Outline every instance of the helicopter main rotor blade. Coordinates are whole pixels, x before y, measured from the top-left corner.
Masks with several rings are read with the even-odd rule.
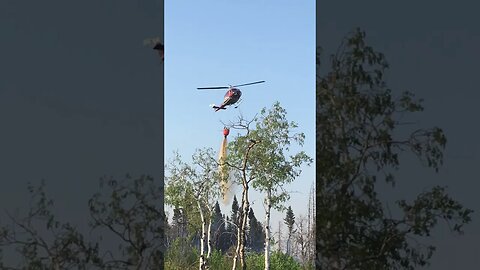
[[[213,90],[217,89],[215,90],[224,89],[228,89],[231,87],[201,87],[196,89],[201,90],[205,90],[210,89],[208,90]]]
[[[259,81],[255,82],[243,84],[232,86],[235,87],[244,86],[249,85],[261,83],[266,82],[264,81]]]

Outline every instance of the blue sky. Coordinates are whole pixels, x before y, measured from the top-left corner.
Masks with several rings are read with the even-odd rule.
[[[295,131],[307,134],[304,149],[310,156],[314,158],[315,109],[315,3],[311,1],[300,2],[284,1],[165,1],[165,8],[165,122],[165,159],[170,158],[175,149],[188,161],[196,148],[211,147],[218,151],[222,140],[222,122],[234,121],[241,112],[247,118],[251,118],[264,107],[269,107],[277,100],[287,111],[289,120],[297,122],[300,127]],[[243,102],[238,109],[230,108],[225,111],[215,112],[208,106],[213,103],[218,104],[223,100],[224,91],[197,91],[197,87],[234,85],[251,82],[265,79],[266,83],[241,88]],[[306,211],[307,197],[309,190],[314,182],[314,165],[304,169],[304,173],[287,189],[294,191],[291,202],[294,211],[298,216]],[[253,205],[257,217],[263,219],[263,209],[259,195],[254,193],[252,197]],[[273,225],[285,215],[273,214]],[[229,138],[233,138],[236,134],[232,131]]]

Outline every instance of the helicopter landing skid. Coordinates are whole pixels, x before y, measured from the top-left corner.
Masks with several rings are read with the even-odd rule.
[[[243,100],[241,99],[240,99],[236,106],[233,108],[238,108],[241,104]]]

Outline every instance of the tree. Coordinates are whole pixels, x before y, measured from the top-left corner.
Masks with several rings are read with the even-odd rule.
[[[234,225],[234,223],[230,217],[226,215],[225,217],[226,227],[225,242],[226,248],[227,250],[231,248],[236,242],[237,226]]]
[[[316,182],[317,200],[316,216],[317,256],[316,263],[318,269],[412,269],[427,265],[434,251],[434,246],[421,244],[441,220],[447,221],[454,232],[461,233],[463,226],[471,221],[471,210],[467,209],[448,195],[444,187],[437,186],[421,193],[412,200],[397,200],[394,206],[380,199],[378,182],[382,180],[394,187],[396,182],[393,172],[399,169],[400,158],[412,153],[426,166],[438,171],[442,164],[443,150],[446,144],[446,137],[439,127],[409,131],[402,119],[406,114],[423,111],[421,100],[415,100],[413,93],[405,92],[395,99],[383,78],[388,66],[385,56],[366,44],[364,31],[357,30],[346,38],[335,54],[331,58],[331,69],[317,79],[317,87]]]
[[[176,238],[180,237],[181,238],[186,238],[187,236],[187,229],[186,227],[187,223],[187,219],[185,214],[183,208],[174,207],[173,211],[172,222],[172,230],[175,232],[174,237]]]
[[[251,123],[255,120],[247,121],[241,117],[237,123],[230,125],[232,127],[230,128],[241,129],[247,133],[244,135],[238,135],[235,140],[229,143],[229,155],[226,160],[222,160],[220,165],[223,166],[227,165],[227,167],[223,167],[227,176],[231,171],[235,181],[238,182],[242,187],[242,195],[241,204],[238,209],[237,224],[237,243],[234,256],[232,269],[235,270],[237,265],[237,261],[240,261],[242,269],[246,269],[245,254],[246,236],[248,213],[250,208],[249,199],[249,192],[248,192],[250,183],[253,179],[250,174],[249,163],[252,157],[251,152],[258,142],[249,137]],[[232,221],[237,222],[234,218]]]
[[[236,195],[234,195],[232,202],[231,213],[231,217],[230,219],[231,223],[227,225],[230,226],[231,230],[229,231],[234,232],[235,232],[239,224],[239,206],[238,201],[236,197]],[[232,243],[233,245],[233,242]]]
[[[231,164],[241,164],[242,160],[245,167],[245,181],[241,183],[247,191],[250,181],[253,188],[265,194],[264,205],[265,203],[265,269],[269,269],[269,260],[271,236],[270,221],[271,208],[281,211],[284,209],[283,203],[289,199],[289,192],[283,187],[287,184],[295,180],[301,173],[301,166],[305,164],[309,165],[313,161],[303,150],[295,154],[290,154],[290,148],[293,146],[303,146],[305,135],[302,133],[293,133],[298,126],[295,122],[288,121],[286,110],[282,108],[279,102],[275,102],[269,110],[263,108],[258,116],[251,121],[241,121],[232,125],[232,128],[244,130],[248,134],[238,137],[231,143],[232,149],[230,150]],[[254,128],[249,127],[254,122]],[[237,165],[236,168],[243,168]],[[248,158],[245,157],[249,154]]]
[[[248,217],[249,219],[249,224],[247,247],[249,247],[252,251],[257,252],[261,252],[263,248],[263,240],[265,237],[262,224],[257,219],[252,208],[251,207],[249,213]]]
[[[179,154],[177,154],[168,167],[169,175],[167,178],[167,186],[166,191],[167,199],[167,203],[177,207],[195,205],[201,222],[200,253],[199,269],[209,269],[208,260],[212,252],[211,229],[213,218],[214,209],[220,196],[220,177],[218,169],[218,164],[214,158],[213,149],[197,149],[192,157],[193,161],[193,166],[181,161]]]
[[[302,262],[304,267],[308,269],[309,266],[314,266],[311,259],[313,254],[311,256],[312,250],[311,246],[314,246],[314,243],[311,238],[312,233],[310,228],[308,226],[309,222],[307,218],[303,216],[299,216],[296,220],[294,225],[297,229],[294,229],[291,238],[295,241],[291,245],[291,253],[296,255]]]
[[[211,225],[213,237],[212,238],[212,247],[215,249],[224,251],[226,250],[224,246],[223,246],[225,242],[225,236],[226,230],[225,225],[225,221],[220,208],[218,201],[215,204],[212,219],[212,227]]]
[[[183,208],[175,207],[174,206],[171,226],[170,224],[168,228],[167,239],[167,255],[172,256],[171,251],[171,247],[174,247],[176,255],[181,258],[188,258],[187,254],[191,251],[192,244],[190,240],[191,236],[188,229],[188,219],[187,212]]]
[[[290,249],[292,234],[294,233],[295,217],[295,216],[291,207],[290,205],[287,209],[286,214],[286,218],[285,216],[284,222],[287,226],[288,231],[287,246],[287,252],[286,250],[287,255],[290,255]]]

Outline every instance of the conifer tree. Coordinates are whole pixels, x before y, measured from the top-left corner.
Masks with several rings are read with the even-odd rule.
[[[250,208],[249,215],[248,214],[249,222],[249,226],[247,246],[250,249],[255,252],[260,252],[263,250],[264,244],[263,246],[264,232],[263,227],[261,222],[259,222],[255,216],[253,209],[254,208]]]
[[[286,225],[288,230],[287,247],[286,253],[289,255],[290,255],[291,243],[291,239],[292,235],[294,232],[295,217],[292,209],[290,205],[287,209],[286,214],[286,218],[285,216],[284,222]]]

